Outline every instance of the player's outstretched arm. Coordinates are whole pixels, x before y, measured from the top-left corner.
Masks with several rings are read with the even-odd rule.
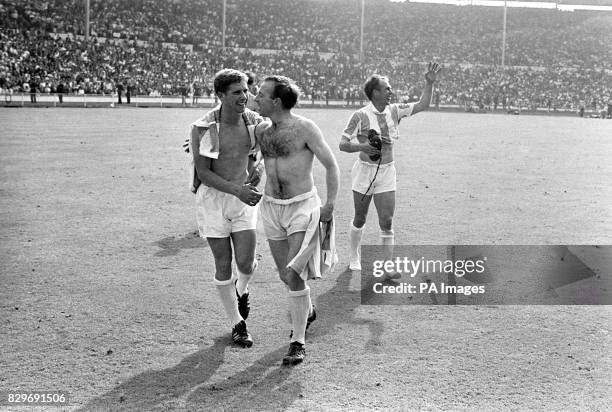
[[[437,78],[438,74],[442,68],[437,62],[429,62],[427,68],[425,75],[426,84],[423,92],[419,101],[415,105],[412,114],[416,114],[417,113],[428,109],[430,104],[433,91],[433,86]]]

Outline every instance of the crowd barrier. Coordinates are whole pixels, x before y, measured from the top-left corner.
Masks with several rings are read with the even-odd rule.
[[[104,95],[100,94],[71,94],[39,93],[35,94],[27,93],[12,93],[14,94],[3,93],[3,100],[5,105],[22,106],[43,106],[47,107],[51,106],[56,107],[62,106],[75,107],[87,107],[116,106],[120,104],[127,106],[142,107],[156,107],[181,106],[183,103],[181,96],[163,95],[156,96],[138,95],[130,96],[128,104],[128,97],[123,95],[120,103],[117,95],[108,94]],[[206,105],[213,105],[215,99],[199,97],[197,104]],[[195,102],[190,97],[185,99],[185,105],[194,105]]]
[[[211,107],[219,103],[214,97],[203,96],[196,99],[190,96],[184,98],[176,95],[161,95],[157,96],[137,95],[130,96],[129,103],[126,96],[122,94],[121,105],[116,94],[62,94],[61,101],[59,95],[55,93],[37,93],[34,99],[31,93],[19,93],[10,94],[3,93],[3,100],[5,105],[18,106],[31,106],[58,107],[62,106],[73,107],[115,107],[119,106],[146,107]],[[366,101],[351,101],[332,99],[301,99],[298,103],[301,107],[331,107],[335,108],[352,107],[362,107]]]
[[[128,103],[127,97],[123,94],[120,105],[117,94],[62,94],[60,100],[60,95],[52,93],[38,93],[34,95],[30,93],[7,93],[3,91],[0,103],[7,107],[133,107],[175,107],[208,108],[218,104],[218,100],[212,97],[200,97],[195,101],[191,96],[184,99],[180,96],[172,95],[163,95],[155,96],[139,95],[131,96]],[[462,105],[445,104],[438,107],[432,104],[430,110],[456,111],[481,113],[492,112],[507,112],[513,114],[527,113],[550,114],[577,114],[577,109],[559,109],[551,110],[546,107],[522,107],[504,108],[500,105],[495,109],[479,109],[473,105],[469,107]],[[297,107],[308,108],[358,108],[364,105],[366,101],[350,101],[334,99],[300,99]],[[586,110],[585,115],[598,115],[600,114]]]
[[[191,97],[185,97],[184,102],[181,96],[171,95],[161,95],[157,96],[137,95],[131,96],[128,103],[127,97],[123,95],[120,103],[117,95],[107,94],[108,95],[94,94],[62,94],[61,97],[57,94],[51,93],[37,93],[34,98],[31,93],[17,93],[11,94],[3,93],[3,101],[5,105],[18,106],[32,106],[57,107],[61,106],[76,107],[116,107],[120,105],[124,106],[143,107],[211,107],[217,104],[218,100],[212,97],[198,97],[196,101]],[[302,107],[310,105],[317,107],[322,107],[326,106],[335,107],[345,107],[348,103],[344,100],[322,100],[318,99],[312,100],[301,99],[299,103]],[[360,107],[359,102],[357,101],[349,106]]]

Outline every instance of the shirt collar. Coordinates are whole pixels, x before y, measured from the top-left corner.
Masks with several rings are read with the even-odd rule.
[[[389,105],[386,105],[384,110],[381,112],[379,112],[373,104],[374,103],[370,103],[371,109],[372,110],[374,114],[378,114],[380,115],[384,114],[386,115],[388,113],[389,109]]]

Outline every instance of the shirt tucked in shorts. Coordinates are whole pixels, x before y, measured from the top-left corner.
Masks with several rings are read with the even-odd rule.
[[[270,240],[283,240],[287,239],[289,235],[299,232],[305,232],[309,225],[312,211],[321,206],[321,201],[314,186],[311,191],[301,194],[290,199],[278,199],[264,194],[261,204],[261,216],[266,237]]]
[[[237,197],[228,193],[223,192],[200,183],[196,193],[196,218],[200,235],[201,237],[222,238],[229,237],[231,233],[247,230],[255,230],[257,223],[257,210],[258,206],[250,206],[244,203]]]
[[[370,195],[392,191],[396,191],[396,169],[393,161],[382,165],[381,163],[377,173],[378,164],[367,163],[359,159],[354,164],[351,171],[352,183],[352,190],[362,194]],[[375,179],[373,183],[371,181]]]

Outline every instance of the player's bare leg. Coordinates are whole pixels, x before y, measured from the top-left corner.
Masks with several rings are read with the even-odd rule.
[[[393,218],[395,207],[395,191],[390,191],[388,192],[378,193],[374,195],[374,203],[377,210],[379,221],[381,243],[383,248],[383,256],[385,260],[393,260],[394,244],[394,233],[392,228]],[[383,278],[383,280],[389,280],[401,278],[401,273],[394,272],[396,273],[386,274]]]
[[[279,270],[279,275],[282,281],[287,285],[289,298],[288,305],[292,327],[291,340],[288,354],[283,359],[283,364],[288,364],[292,365],[297,364],[303,361],[305,354],[305,334],[307,322],[312,309],[312,304],[310,296],[310,289],[300,275],[285,265],[289,262],[297,255],[304,239],[305,232],[298,232],[293,234],[289,235],[288,239],[279,241],[269,240],[270,247],[275,261]]]
[[[247,319],[250,311],[249,302],[249,295],[248,284],[252,277],[257,265],[255,258],[256,235],[254,230],[245,230],[243,231],[235,232],[231,234],[233,244],[236,263],[237,275],[238,278],[235,284],[238,301],[238,309],[243,319]]]
[[[361,256],[360,249],[363,231],[363,228],[366,222],[367,215],[372,198],[372,196],[353,191],[353,195],[355,215],[349,233],[349,270],[361,270]]]
[[[209,238],[207,240],[214,257],[216,270],[214,280],[220,299],[231,324],[232,328],[232,339],[237,344],[246,347],[252,346],[253,342],[252,338],[246,328],[246,324],[239,312],[238,308],[236,292],[234,281],[232,278],[232,248],[230,238]]]

